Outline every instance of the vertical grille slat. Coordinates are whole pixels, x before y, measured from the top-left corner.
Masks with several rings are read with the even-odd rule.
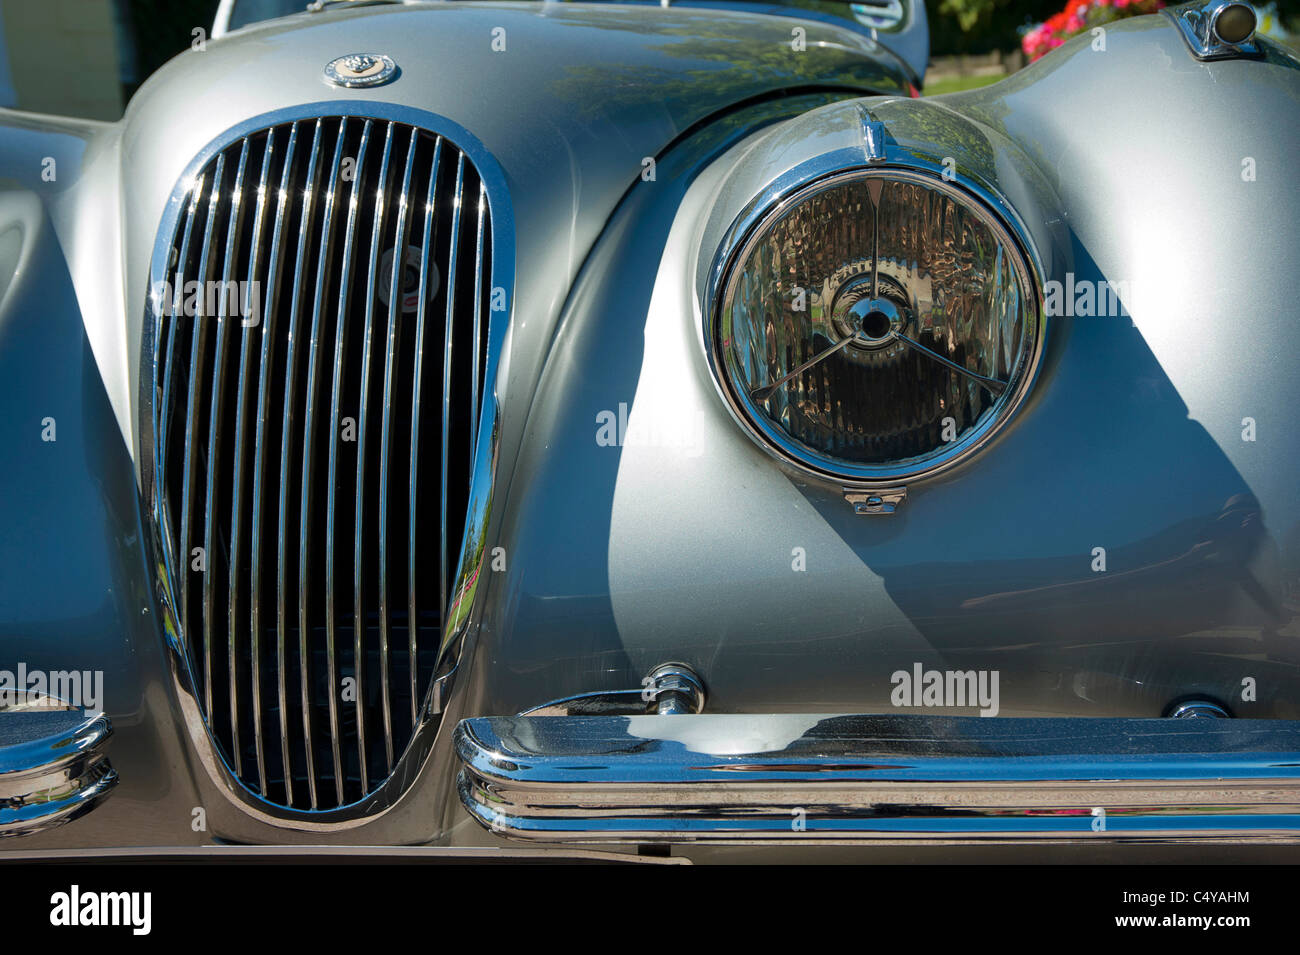
[[[236,648],[240,635],[240,573],[243,539],[244,515],[240,497],[245,484],[246,444],[246,423],[250,370],[254,349],[255,326],[244,325],[241,332],[235,436],[234,481],[231,498],[231,550],[228,598],[228,637],[231,649],[231,694],[233,700],[238,694],[236,675]],[[250,277],[258,275],[259,258],[262,246],[268,200],[268,182],[275,150],[275,136],[273,131],[268,133],[264,146],[258,182],[252,237],[245,273]],[[251,700],[258,792],[266,796],[266,776],[264,747],[261,735],[261,708],[259,694],[253,693]],[[257,295],[256,287],[248,286],[240,296],[246,314],[252,297]],[[256,653],[249,655],[253,666],[252,679],[257,684]],[[258,313],[259,321],[264,314],[259,303]],[[256,604],[255,594],[249,604]]]
[[[181,544],[179,557],[181,617],[188,622],[192,573],[194,569],[191,551],[194,483],[197,476],[194,436],[198,428],[198,399],[203,379],[203,368],[206,356],[206,295],[200,294],[191,332],[192,339],[186,416],[181,523]],[[204,237],[200,253],[198,269],[201,294],[209,280],[209,264],[225,158],[224,154],[219,156],[211,181]],[[204,626],[202,637],[203,693],[206,713],[212,716],[211,633]]]
[[[419,455],[421,411],[420,399],[423,375],[425,334],[428,297],[422,293],[418,298],[414,364],[410,421],[411,431],[408,493],[408,636],[411,725],[415,726],[418,720],[417,665],[417,644],[415,623],[418,619],[417,588],[418,559],[417,552],[417,528]],[[435,188],[439,174],[443,140],[439,137],[435,142],[424,206],[424,222],[422,232],[418,288],[422,290],[428,287],[431,264],[431,245],[436,197]]]
[[[387,772],[391,774],[393,761],[392,707],[390,683],[388,573],[388,542],[389,464],[393,425],[393,396],[400,316],[404,306],[400,280],[404,273],[407,238],[408,200],[419,130],[413,129],[409,140],[398,201],[397,224],[394,232],[392,262],[389,281],[389,296],[383,390],[383,406],[379,476],[379,571],[378,588],[381,686],[386,765]]]
[[[475,319],[473,326],[473,353],[471,373],[471,406],[478,407],[480,399],[480,390],[482,338],[483,327],[482,312],[483,281],[475,281],[473,312]],[[477,202],[475,254],[475,276],[481,277],[483,273],[485,251],[484,246],[486,223],[486,194],[481,182]],[[474,457],[478,436],[478,420],[476,416],[470,423],[470,454],[468,479],[472,480]]]
[[[312,310],[302,445],[302,476],[299,529],[299,657],[305,745],[310,760],[313,748],[310,693],[313,681],[309,648],[310,620],[310,583],[315,444],[315,414],[321,354],[320,344],[322,309],[328,283],[334,235],[332,229],[337,194],[341,186],[340,178],[347,125],[346,118],[340,124],[335,143],[323,209]],[[332,672],[327,676],[326,697],[330,715],[330,742],[336,797],[341,803],[343,799],[342,773],[337,732],[337,694]]]
[[[378,290],[377,275],[384,206],[382,199],[389,169],[394,126],[388,122],[386,130],[377,180],[367,268],[367,288],[363,324],[364,343],[361,361],[357,422],[357,460],[355,484],[356,494],[354,521],[354,625],[358,699],[362,698],[368,689],[362,677],[367,660],[367,621],[364,608],[366,551],[364,534],[366,494],[366,458],[369,415],[369,400],[374,332],[374,305]],[[364,789],[369,783],[369,753],[363,709],[358,711],[358,749]]]
[[[174,379],[176,341],[184,304],[184,286],[188,256],[194,229],[196,211],[204,189],[205,177],[200,175],[196,180],[189,197],[180,247],[174,263],[174,285],[168,303],[171,314],[159,316],[166,321],[167,348],[165,362],[169,373],[162,377],[160,401],[161,407],[155,407],[154,421],[156,440],[156,467],[160,484],[164,484],[168,475],[168,437],[172,411],[171,394]],[[155,506],[163,531],[165,545],[171,550],[171,530],[174,525],[167,509],[161,507],[161,494],[155,493]],[[186,566],[183,556],[172,553],[170,564],[180,567]],[[161,325],[156,339],[162,340]],[[156,308],[163,303],[154,302]],[[159,388],[155,381],[155,394]]]
[[[448,481],[450,461],[450,439],[454,330],[455,291],[464,173],[464,156],[462,152],[457,157],[454,189],[452,203],[452,219],[446,283],[446,307],[441,416],[440,473],[440,518],[439,561],[444,571],[439,575],[440,595],[440,607],[447,608],[448,602],[449,576],[445,569],[449,563],[447,525],[448,501]]]
[[[287,560],[291,437],[297,392],[298,363],[297,359],[298,331],[297,327],[303,282],[305,252],[309,242],[312,210],[317,191],[316,182],[319,165],[322,121],[317,120],[314,129],[301,208],[286,342],[287,350],[282,421],[277,536],[277,669],[282,746],[284,754],[286,788],[291,788],[294,773],[289,738],[288,713],[288,676],[286,607],[289,601]],[[311,809],[318,808],[313,755],[308,745],[303,750]],[[309,726],[309,712],[303,711],[304,726]]]
[[[473,162],[449,140],[415,125],[361,116],[315,116],[245,132],[221,147],[179,187],[171,234],[154,275],[176,283],[165,309],[155,300],[147,426],[153,426],[153,516],[167,559],[170,601],[210,740],[233,776],[253,795],[296,811],[325,812],[356,804],[385,784],[415,736],[448,615],[447,597],[464,538],[482,400],[492,237],[487,191]],[[192,319],[181,310],[185,283],[201,285]],[[420,474],[440,475],[420,501]],[[205,563],[191,570],[192,549],[202,545]]]
[[[203,618],[205,632],[215,635],[220,629],[216,619],[215,593],[218,562],[208,558],[216,554],[218,512],[216,498],[222,441],[224,434],[223,410],[228,376],[219,372],[212,377],[208,424],[208,458],[206,470],[203,595]],[[238,321],[238,308],[232,317],[227,289],[233,279],[238,233],[243,216],[242,190],[250,142],[245,138],[242,143],[230,196],[221,277],[222,284],[215,292],[216,314],[209,317],[216,323],[215,368],[225,368],[229,342],[228,329],[231,317]],[[228,649],[227,658],[229,691],[228,695],[233,757],[236,774],[243,774],[238,729],[238,696],[234,683],[236,675],[233,643]],[[214,295],[205,295],[205,301],[212,301]]]
[[[289,127],[284,163],[276,196],[276,214],[267,266],[262,312],[262,337],[259,361],[259,375],[254,460],[252,526],[250,545],[250,653],[251,695],[257,703],[254,707],[258,745],[264,747],[260,705],[263,691],[261,679],[261,642],[262,626],[261,603],[261,577],[264,482],[268,416],[271,412],[272,351],[278,329],[279,280],[284,254],[283,232],[292,184],[292,173],[298,136],[298,123]],[[281,733],[281,777],[285,788],[284,803],[293,804],[292,782],[288,756],[286,724],[281,694],[277,717]]]
[[[331,395],[331,425],[327,483],[326,610],[327,652],[331,673],[334,665],[337,630],[335,557],[336,553],[336,501],[338,481],[338,463],[344,380],[344,367],[349,297],[352,285],[354,247],[362,180],[359,173],[352,178],[340,278]],[[356,170],[364,169],[373,122],[367,119],[363,125],[356,160]],[[359,632],[354,629],[353,680],[360,681],[360,670],[356,661],[360,659],[361,647]],[[364,726],[364,701],[358,692],[355,697],[354,713],[357,726]],[[361,787],[363,791],[368,787],[364,775]]]

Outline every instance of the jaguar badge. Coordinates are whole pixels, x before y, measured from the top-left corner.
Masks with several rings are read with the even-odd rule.
[[[367,88],[382,85],[395,79],[398,73],[398,69],[393,59],[387,55],[354,53],[338,57],[327,64],[324,70],[324,77],[327,82],[337,86],[348,88]]]

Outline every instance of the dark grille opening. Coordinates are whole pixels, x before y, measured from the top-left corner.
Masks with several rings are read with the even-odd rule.
[[[197,692],[212,738],[231,769],[249,789],[287,808],[327,810],[355,802],[382,784],[410,741],[436,662],[443,612],[462,545],[475,439],[485,380],[491,266],[488,206],[477,170],[447,139],[408,125],[348,116],[281,124],[230,144],[205,165],[185,195],[166,270],[171,290],[156,326],[153,396],[157,455],[154,514],[171,553],[175,610]],[[221,310],[209,284],[234,281],[253,294],[258,307]]]

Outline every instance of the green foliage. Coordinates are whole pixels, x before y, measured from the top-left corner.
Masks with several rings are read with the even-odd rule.
[[[191,47],[192,31],[198,27],[210,32],[219,0],[127,0],[128,26],[133,33],[136,58],[136,87],[168,60]]]
[[[997,4],[997,0],[941,0],[939,7],[939,13],[955,17],[962,31],[968,33],[972,30],[981,19],[988,21]]]
[[[960,92],[989,85],[1004,78],[1002,75],[988,75],[984,76],[955,76],[925,84],[924,95],[933,96],[954,92]]]
[[[1020,29],[1042,21],[1064,7],[1066,0],[924,0],[931,33],[931,55],[937,56],[1016,50],[1020,44]]]

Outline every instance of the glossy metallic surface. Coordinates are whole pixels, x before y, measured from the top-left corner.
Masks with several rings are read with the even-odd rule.
[[[1171,718],[1227,718],[1231,716],[1221,705],[1208,701],[1188,701],[1177,704],[1167,715]]]
[[[906,501],[907,491],[905,487],[875,489],[868,491],[845,489],[845,499],[852,507],[854,513],[859,515],[876,514],[891,514]]]
[[[701,323],[716,254],[736,218],[758,195],[796,185],[806,164],[861,164],[863,133],[857,105],[828,106],[753,135],[672,196],[665,177],[630,194],[576,287],[534,401],[500,544],[511,557],[507,571],[493,575],[475,665],[473,715],[513,713],[537,703],[540,681],[566,695],[628,686],[665,657],[687,661],[709,682],[711,707],[723,712],[823,711],[892,712],[890,673],[913,664],[1001,671],[1003,715],[1160,717],[1170,700],[1193,693],[1239,701],[1247,678],[1270,688],[1238,716],[1300,717],[1295,597],[1300,521],[1290,475],[1300,444],[1274,411],[1300,402],[1296,375],[1283,359],[1293,338],[1288,303],[1300,298],[1289,242],[1258,243],[1263,220],[1291,235],[1300,212],[1283,182],[1242,181],[1242,153],[1282,172],[1300,148],[1300,81],[1290,58],[1196,64],[1167,18],[1152,16],[1109,28],[1105,71],[1082,41],[985,90],[927,100],[869,100],[900,153],[941,173],[944,158],[1029,240],[1035,272],[1045,284],[1128,282],[1127,314],[1057,316],[1032,390],[1014,421],[980,452],[935,480],[907,487],[908,501],[886,520],[861,520],[844,504],[843,489],[774,464],[730,417],[710,378]],[[1210,262],[1232,262],[1249,273],[1250,336],[1235,335],[1217,318],[1244,305],[1203,278]],[[615,450],[592,441],[597,413],[627,403],[627,434],[682,434],[679,443],[629,440]],[[1226,140],[1198,138],[1207,107],[1232,128]],[[1268,443],[1242,441],[1245,410],[1255,421],[1270,420]],[[1208,231],[1226,201],[1246,202],[1250,214]],[[1162,156],[1156,182],[1122,172],[1145,169]],[[1094,569],[1096,546],[1106,550],[1106,570]],[[1151,95],[1129,95],[1138,76]],[[1103,146],[1095,130],[1119,129]]]
[[[349,312],[347,304],[353,281],[352,257],[355,243],[360,187],[355,177],[349,190],[347,222],[344,240],[345,265],[340,276],[331,382],[331,421],[341,421],[345,350]],[[338,480],[338,464],[340,429],[332,427],[329,441],[326,515],[327,519],[325,575],[326,597],[326,639],[330,654],[327,662],[331,686],[335,686],[335,652],[338,616],[336,608],[338,579],[335,572]],[[354,702],[358,754],[364,753],[365,715],[362,696],[359,691]],[[365,118],[356,158],[359,167],[364,163],[375,121]],[[361,659],[361,632],[353,623],[353,658]],[[363,788],[368,788],[365,761],[359,756]],[[354,675],[360,691],[365,672],[359,668]],[[430,189],[434,185],[436,174],[436,169],[430,177]],[[331,732],[335,730],[334,714],[331,710]]]
[[[656,667],[643,682],[646,686],[645,695],[650,697],[658,715],[699,714],[705,709],[707,698],[705,688],[697,673],[685,664],[669,663]]]
[[[871,164],[883,163],[887,160],[886,132],[884,124],[874,120],[864,111],[863,133],[864,137],[864,150],[866,161]]]
[[[658,714],[671,715],[703,712],[708,695],[697,673],[685,664],[665,663],[654,668],[642,679],[640,687],[578,694],[530,707],[518,716],[601,716]]]
[[[216,497],[219,463],[231,455],[220,446],[230,409],[238,416],[233,432],[240,435],[249,360],[247,346],[232,352],[229,337],[256,334],[235,316],[198,316],[217,323],[211,365],[194,365],[190,391],[206,375],[213,393],[205,411],[190,410],[190,421],[202,413],[208,452],[199,469],[206,474],[206,494],[193,520],[203,520],[205,559],[213,565],[202,575],[203,611],[201,621],[180,612],[181,639],[194,643],[191,627],[202,628],[201,662],[204,710],[218,747],[233,776],[268,804],[309,811],[338,810],[364,800],[389,781],[407,743],[423,724],[417,668],[419,606],[432,603],[415,588],[400,597],[401,608],[417,610],[401,620],[403,652],[414,646],[405,666],[410,700],[402,704],[405,725],[394,727],[390,635],[390,576],[400,573],[387,554],[407,544],[405,533],[393,549],[386,533],[398,524],[389,507],[390,485],[408,486],[407,476],[393,476],[390,458],[395,437],[406,408],[420,409],[419,394],[407,395],[411,375],[398,369],[398,342],[409,348],[423,332],[404,320],[407,298],[398,294],[406,260],[393,253],[381,268],[381,248],[406,249],[418,149],[424,157],[418,164],[423,189],[438,201],[426,204],[425,219],[432,229],[434,207],[449,206],[450,230],[438,238],[441,268],[434,264],[432,243],[422,245],[431,261],[412,265],[426,280],[444,275],[441,297],[449,341],[455,325],[464,324],[471,344],[490,339],[482,289],[505,284],[503,241],[489,227],[489,203],[506,208],[499,181],[480,178],[479,167],[457,149],[456,176],[436,186],[445,139],[418,126],[345,114],[316,120],[291,113],[263,118],[264,132],[255,118],[204,149],[181,181],[173,211],[194,205],[186,186],[211,179],[206,230],[224,232],[221,281],[260,279],[264,262],[254,254],[266,208],[265,186],[276,140],[310,123],[314,147],[291,178],[304,183],[302,198],[292,197],[287,204],[298,210],[298,240],[286,282],[266,288],[268,309],[276,292],[289,295],[288,333],[277,346],[264,343],[286,365],[280,438],[281,478],[277,516],[277,646],[274,661],[281,746],[271,795],[260,734],[255,772],[241,763],[241,699],[249,703],[257,733],[264,686],[243,674],[244,642],[256,644],[258,634],[247,635],[235,615],[242,604],[232,598],[229,620],[217,621],[213,597],[218,574],[224,572],[236,598],[242,587],[254,605],[267,590],[256,575],[237,587],[241,510],[234,505],[240,485],[231,490],[230,551],[225,550],[226,533]],[[346,661],[355,684],[356,719],[345,735],[355,738],[356,757],[344,743],[336,693],[320,689],[341,686],[336,650],[335,575],[335,497],[338,486],[338,432],[349,427],[340,413],[340,391],[345,379],[358,381],[355,428],[356,468],[352,558],[352,652]],[[454,380],[448,351],[442,377],[443,478],[440,535],[448,540],[446,462],[455,459],[457,480],[474,457],[475,430],[458,425],[452,442],[451,419],[475,416],[482,387],[459,370]],[[466,227],[475,246],[472,264],[481,270],[491,257],[493,272],[468,272],[469,289],[458,299],[455,280],[461,233],[461,187],[471,180],[477,199]],[[219,622],[229,627],[226,667],[229,720],[213,712],[213,631]],[[158,474],[156,522],[161,536],[174,505],[169,499],[164,458],[160,456],[146,479]],[[165,262],[177,257],[171,231],[181,222],[175,218],[161,227],[154,269],[158,280],[168,277]],[[452,514],[451,544],[438,559],[437,573],[445,582],[457,572],[455,548],[460,548],[460,514]],[[348,312],[360,311],[360,363],[344,361]],[[251,147],[260,151],[262,190],[255,194],[242,188]],[[177,369],[159,363],[153,394],[167,394],[170,380],[183,376]],[[312,576],[321,550],[325,549],[325,620],[320,619],[320,590]],[[286,256],[277,230],[264,257],[272,273]],[[377,164],[364,164],[373,126],[384,131]],[[157,340],[176,338],[181,315],[164,320],[160,310]],[[355,248],[359,207],[370,220],[365,249]],[[235,269],[234,252],[237,240],[247,244],[249,271]],[[331,379],[329,424],[319,424],[326,375]],[[317,479],[328,473],[325,508],[314,503]],[[358,302],[349,298],[354,260],[361,273]],[[184,579],[168,576],[164,591],[185,596]],[[352,175],[343,175],[345,142],[355,164]],[[446,130],[439,118],[413,115],[408,118]],[[323,513],[328,522],[323,546],[314,526]],[[297,535],[296,561],[286,560],[286,542]],[[420,287],[418,312],[438,289]],[[333,335],[325,312],[334,310],[334,289],[339,295]],[[211,332],[187,332],[203,350]],[[324,656],[325,682],[319,683],[314,659]],[[285,316],[268,311],[264,334]],[[499,361],[499,346],[481,356],[489,366]],[[169,543],[163,540],[160,557],[173,567]],[[241,443],[234,453],[233,473],[240,472]],[[329,444],[329,459],[317,463],[318,444],[322,455]],[[344,792],[355,773],[359,790]],[[408,561],[402,560],[401,579],[408,580]],[[434,603],[432,620],[446,619]],[[437,624],[429,652],[437,653]],[[415,497],[402,501],[414,515]],[[256,660],[253,675],[259,677],[264,661]],[[386,303],[381,324],[376,302]],[[159,347],[145,344],[159,362]],[[178,241],[183,248],[190,238],[186,230]],[[247,215],[258,218],[241,232]],[[280,177],[289,177],[289,155]],[[315,636],[324,630],[324,647]],[[339,267],[337,284],[330,272]],[[326,352],[334,356],[327,370]],[[424,664],[426,682],[432,666]]]
[[[683,10],[702,11],[738,11],[800,21],[829,24],[871,41],[876,56],[895,58],[918,88],[925,73],[929,57],[929,31],[924,3],[919,0],[871,0],[865,3],[842,3],[836,0],[694,0],[632,0],[643,5],[653,4],[673,13]],[[220,0],[214,17],[212,36],[218,38],[235,29],[282,16],[302,15],[299,24],[306,20],[308,12],[333,14],[348,6],[348,0],[325,0],[304,5],[296,0],[278,0],[278,4],[260,0]],[[414,6],[422,0],[370,0],[375,3],[398,3]],[[619,0],[588,0],[606,8],[619,6]],[[553,6],[556,0],[546,0]],[[535,10],[540,4],[530,4]]]
[[[1258,18],[1252,6],[1237,0],[1195,0],[1161,11],[1175,23],[1186,41],[1191,54],[1199,60],[1213,60],[1242,57],[1258,57],[1261,50],[1253,41]]]
[[[367,88],[380,86],[393,81],[398,76],[398,69],[391,57],[383,54],[349,54],[330,61],[324,68],[324,77],[327,82],[335,86],[347,88]]]
[[[860,486],[880,486],[930,477],[954,466],[985,444],[1012,418],[1036,377],[1047,331],[1039,306],[1040,288],[1028,260],[1037,260],[1025,232],[1013,233],[989,210],[1008,205],[1000,196],[988,207],[979,196],[989,191],[963,177],[950,177],[897,146],[885,147],[883,163],[872,159],[873,138],[885,136],[870,123],[863,126],[870,166],[845,169],[843,155],[809,162],[738,214],[718,252],[708,299],[702,304],[710,366],[736,418],[762,447],[812,475]],[[844,302],[858,300],[890,321],[875,335],[856,313],[845,315]],[[806,308],[799,313],[789,301],[791,285],[807,294]],[[881,250],[881,207],[888,198],[891,215]],[[941,421],[951,418],[955,433],[945,439]],[[817,350],[837,335],[845,336],[833,346]],[[789,366],[801,355],[812,355],[792,370]],[[936,374],[930,361],[947,369]]]
[[[0,708],[0,838],[33,834],[60,826],[87,813],[104,799],[118,783],[118,777],[103,752],[104,745],[113,732],[108,718],[100,714],[89,714],[80,709],[32,709],[18,711]]]
[[[1298,727],[1294,722],[1240,721],[1209,723],[1154,720],[1042,720],[792,714],[781,716],[723,716],[508,718],[466,720],[457,729],[461,799],[472,816],[498,833],[536,841],[745,841],[1010,840],[1294,841],[1300,838],[1300,770],[1292,756]]]
[[[124,122],[110,125],[0,112],[0,397],[4,446],[23,449],[0,468],[0,643],[8,660],[103,669],[122,785],[87,821],[12,842],[33,853],[73,846],[246,843],[502,845],[459,807],[450,732],[461,718],[500,715],[573,694],[629,688],[661,660],[683,660],[703,677],[716,713],[891,712],[889,673],[914,663],[1001,670],[1003,715],[1154,717],[1190,694],[1229,701],[1240,717],[1300,718],[1296,606],[1300,519],[1293,480],[1300,447],[1287,410],[1300,406],[1290,311],[1300,295],[1295,264],[1300,101],[1296,60],[1261,36],[1261,58],[1197,62],[1167,16],[1110,25],[1104,62],[1084,38],[986,90],[910,101],[903,67],[822,20],[808,20],[809,56],[787,55],[792,21],[750,11],[478,4],[371,7],[251,28],[175,59],[138,93]],[[347,90],[350,105],[441,114],[478,139],[512,189],[506,312],[493,314],[492,420],[480,436],[473,505],[481,516],[457,586],[466,606],[429,705],[445,715],[393,769],[406,796],[383,792],[344,827],[280,814],[230,789],[226,771],[204,746],[200,709],[171,686],[178,632],[153,588],[159,570],[146,559],[136,482],[155,449],[138,440],[140,360],[169,347],[141,348],[150,259],[173,185],[203,146],[253,115],[322,104],[321,64],[351,49],[385,50],[403,66],[402,77],[378,90]],[[699,331],[711,260],[737,213],[799,164],[841,150],[845,165],[865,159],[860,111],[824,104],[873,92],[867,103],[903,149],[993,185],[1036,247],[1044,281],[1133,280],[1159,290],[1118,318],[1060,317],[1031,398],[992,445],[879,521],[854,516],[841,486],[807,479],[768,457],[738,427],[713,387]],[[667,419],[692,425],[679,442],[596,444],[594,416],[624,406],[631,436]],[[37,446],[31,422],[57,417],[59,442]],[[480,41],[498,24],[511,36],[507,57]],[[41,182],[42,156],[58,159],[58,182]],[[208,808],[210,832],[189,828],[196,805]],[[313,126],[303,123],[293,149],[310,150]],[[1091,570],[1095,546],[1107,549],[1106,573]],[[657,160],[657,181],[640,179],[645,157]],[[1244,678],[1257,681],[1256,699],[1240,700]],[[793,548],[804,550],[807,572],[791,569]],[[273,623],[274,605],[247,608]],[[279,460],[260,463],[272,485]],[[1261,437],[1242,440],[1247,416]],[[690,848],[702,860],[728,851]]]
[[[245,328],[241,335],[235,432],[234,430],[235,458],[233,472],[234,488],[231,499],[231,529],[230,541],[231,561],[234,566],[242,566],[242,539],[245,509],[240,493],[245,485],[247,454],[245,441],[246,423],[251,386],[251,361],[258,352],[256,335]],[[245,274],[253,273],[263,248],[268,208],[273,203],[278,204],[270,174],[272,160],[279,155],[276,135],[271,133],[264,148],[256,196],[253,230]],[[234,656],[236,622],[242,607],[240,599],[242,593],[237,574],[229,580],[227,615],[229,626],[227,637],[232,654],[229,664],[232,685],[230,693],[233,709],[236,705],[235,678],[237,666]],[[252,702],[256,770],[260,795],[266,795],[265,744],[262,735],[262,702],[260,693],[254,695]],[[250,640],[252,685],[260,685],[260,638],[253,623]],[[270,369],[264,360],[259,366],[259,379],[263,384]],[[166,406],[168,383],[164,383],[162,407]],[[153,433],[158,434],[158,413],[155,409]],[[254,458],[260,453],[261,441],[254,447]],[[169,341],[175,337],[175,326],[169,329]],[[237,714],[232,708],[232,723],[237,723]],[[185,255],[182,251],[177,258],[183,262]],[[292,166],[286,164],[283,169],[287,173]],[[255,513],[253,519],[255,524],[260,514]],[[255,570],[252,579],[258,579]]]

